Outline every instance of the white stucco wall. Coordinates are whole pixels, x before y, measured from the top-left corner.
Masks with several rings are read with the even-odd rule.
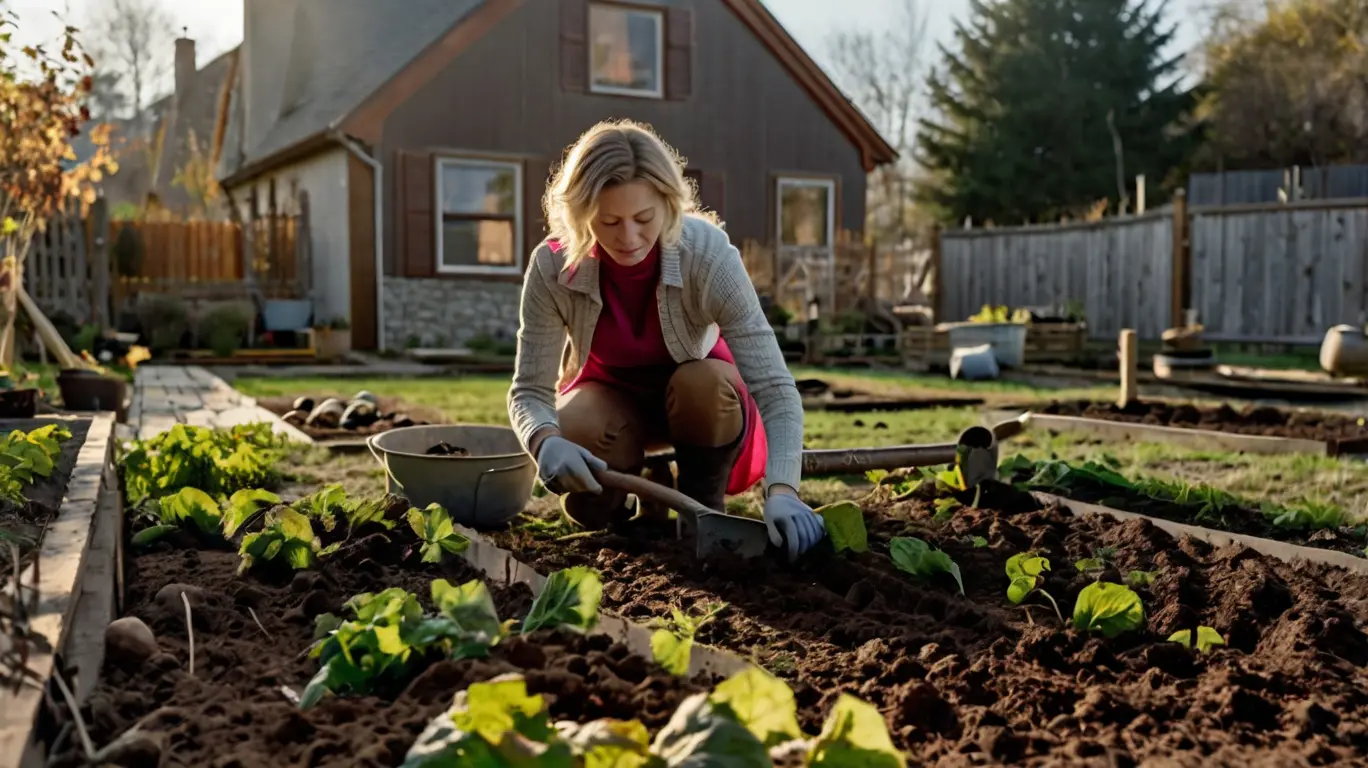
[[[312,245],[312,278],[316,317],[325,320],[340,317],[350,321],[350,268],[348,192],[347,187],[348,165],[346,149],[327,150],[296,164],[281,167],[252,181],[232,189],[233,198],[242,211],[244,219],[250,219],[250,196],[253,186],[257,191],[260,212],[264,214],[268,205],[270,181],[275,179],[277,203],[282,213],[297,213],[297,193],[307,191],[310,205],[310,234]]]

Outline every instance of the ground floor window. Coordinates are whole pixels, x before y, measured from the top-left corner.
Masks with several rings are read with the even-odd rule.
[[[439,214],[437,245],[438,271],[444,273],[484,273],[519,272],[521,268],[522,169],[519,163],[489,160],[442,158],[438,160],[436,191]]]
[[[830,247],[834,241],[835,217],[835,182],[831,179],[779,178],[777,193],[777,209],[778,245],[783,246],[814,247]]]

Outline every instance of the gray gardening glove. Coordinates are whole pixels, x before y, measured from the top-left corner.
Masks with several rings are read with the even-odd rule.
[[[790,562],[817,544],[825,535],[824,520],[797,496],[784,493],[774,493],[766,500],[763,511],[763,518],[767,526],[771,543],[777,547],[786,545]]]
[[[536,459],[538,466],[540,480],[549,491],[558,494],[577,492],[601,493],[603,489],[592,473],[590,469],[607,470],[606,463],[582,447],[558,435],[553,435],[545,438],[539,448]]]

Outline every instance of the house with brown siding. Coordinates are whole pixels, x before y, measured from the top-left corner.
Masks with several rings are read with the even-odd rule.
[[[545,236],[540,201],[549,174],[564,148],[593,123],[606,118],[630,118],[650,123],[683,154],[706,206],[719,212],[734,240],[829,248],[840,231],[864,226],[866,173],[897,155],[757,0],[405,0],[402,9],[372,0],[245,0],[245,28],[219,175],[232,204],[244,218],[287,209],[308,194],[316,313],[320,318],[345,317],[358,348],[457,345],[478,334],[511,335],[515,329],[520,284],[529,252]]]

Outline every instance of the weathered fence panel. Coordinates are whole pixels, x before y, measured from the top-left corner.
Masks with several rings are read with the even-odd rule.
[[[1158,338],[1171,318],[1173,221],[1170,213],[1162,212],[1097,222],[942,232],[941,240],[941,320],[964,320],[985,305],[1036,306],[1082,303],[1091,338],[1114,338],[1122,328],[1135,328],[1142,338]]]
[[[1193,208],[1190,221],[1191,301],[1208,338],[1250,342],[1319,343],[1328,327],[1341,323],[1362,324],[1368,317],[1368,205],[1307,204],[1226,209]]]

